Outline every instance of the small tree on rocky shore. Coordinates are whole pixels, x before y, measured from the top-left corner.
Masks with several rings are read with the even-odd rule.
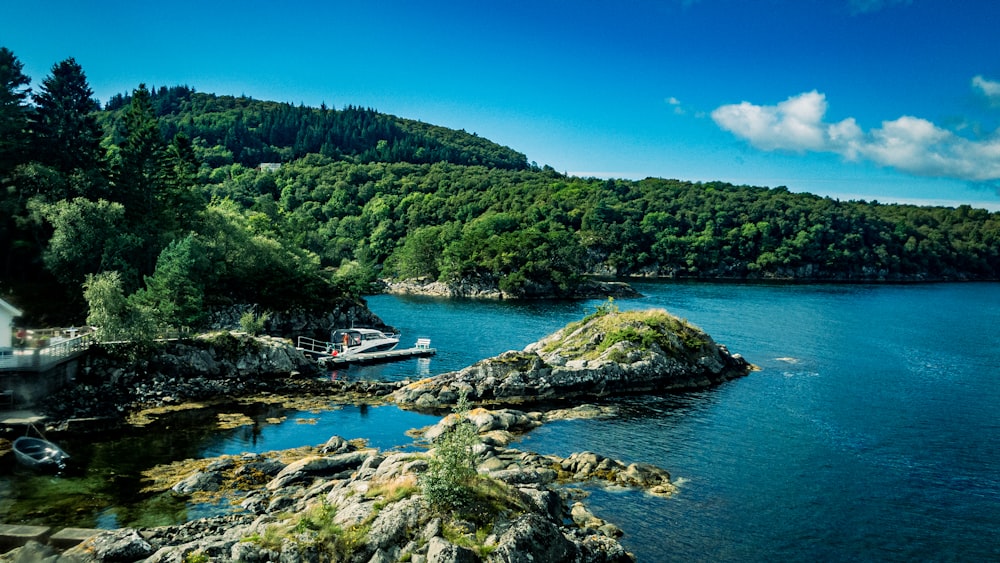
[[[437,439],[427,470],[420,479],[422,494],[432,510],[447,512],[459,510],[469,507],[475,500],[475,483],[477,476],[475,447],[480,441],[477,431],[467,417],[470,408],[468,398],[464,394],[458,401],[453,414],[457,420],[456,424]]]
[[[252,311],[248,311],[241,315],[239,322],[241,329],[248,334],[255,336],[257,336],[264,332],[266,323],[269,319],[269,315],[267,312],[257,315]]]
[[[125,341],[149,344],[155,336],[156,327],[149,310],[126,297],[122,287],[122,280],[119,272],[111,271],[92,275],[88,275],[83,285],[84,291],[84,299],[88,302],[89,312],[87,318],[87,324],[98,328],[98,339],[103,342],[116,342]]]

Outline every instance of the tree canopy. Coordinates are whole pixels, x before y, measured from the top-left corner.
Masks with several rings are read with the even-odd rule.
[[[529,163],[523,154],[471,134],[350,106],[339,110],[200,93],[187,86],[151,88],[142,85],[99,106],[78,63],[71,58],[54,65],[33,96],[21,64],[9,49],[0,48],[0,292],[32,298],[34,316],[78,321],[91,298],[90,311],[100,317],[114,310],[133,319],[129,327],[197,326],[210,310],[238,303],[256,303],[262,310],[322,306],[339,296],[364,292],[377,277],[480,280],[521,297],[570,295],[584,275],[835,281],[1000,279],[1000,214],[969,207],[925,207],[838,200],[771,188],[653,178],[634,181],[571,177]]]

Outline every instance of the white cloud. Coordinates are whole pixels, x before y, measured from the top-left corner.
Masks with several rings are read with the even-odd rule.
[[[665,99],[665,101],[668,105],[672,107],[674,113],[678,115],[685,115],[686,111],[678,98],[671,96]]]
[[[830,133],[826,130],[831,126],[823,124],[822,120],[827,108],[825,95],[813,91],[791,97],[775,106],[759,106],[746,102],[736,105],[721,106],[712,112],[711,116],[720,127],[750,141],[755,147],[766,150],[821,151],[831,143]],[[834,126],[835,130],[834,135],[840,137],[849,132],[849,124],[840,123]]]
[[[826,95],[813,91],[791,97],[775,106],[761,106],[747,102],[719,107],[710,115],[718,125],[762,150],[779,150],[825,152],[838,154],[849,160],[867,160],[914,175],[952,178],[975,182],[986,182],[1000,179],[1000,130],[986,140],[970,140],[921,118],[906,116],[882,123],[881,127],[864,132],[853,117],[833,124],[824,121],[827,108]]]
[[[972,80],[972,86],[993,102],[995,104],[1000,104],[1000,81],[988,80],[981,75],[977,75]]]

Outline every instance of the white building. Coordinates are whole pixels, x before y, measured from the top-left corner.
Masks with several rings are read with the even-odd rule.
[[[14,322],[14,318],[21,316],[22,312],[2,299],[0,299],[0,349],[5,348],[10,348],[12,345],[12,341]]]

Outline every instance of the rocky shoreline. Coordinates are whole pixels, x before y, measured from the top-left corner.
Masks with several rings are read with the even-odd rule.
[[[379,281],[380,290],[385,293],[397,295],[420,295],[453,298],[498,299],[549,299],[554,298],[583,299],[628,298],[641,296],[628,283],[599,280],[590,278],[586,279],[568,293],[556,291],[551,288],[537,288],[526,293],[512,295],[502,291],[496,279],[464,279],[453,282],[445,282],[424,277],[402,280],[383,279]]]
[[[166,345],[154,355],[123,363],[129,351],[105,350],[89,357],[80,384],[46,405],[57,429],[86,431],[86,425],[73,427],[72,420],[100,420],[139,427],[163,412],[183,408],[193,401],[244,398],[310,397],[323,402],[397,403],[401,408],[440,411],[472,404],[413,434],[418,441],[410,451],[368,449],[364,441],[334,437],[321,446],[183,462],[145,474],[151,491],[167,491],[184,498],[224,494],[240,507],[233,514],[196,520],[180,526],[106,531],[63,553],[32,543],[1,556],[0,561],[52,561],[57,562],[312,561],[460,563],[471,562],[627,562],[635,559],[618,541],[623,530],[593,515],[581,501],[587,496],[577,485],[584,482],[639,489],[666,497],[677,491],[666,470],[644,463],[629,463],[592,452],[577,452],[565,458],[511,449],[514,438],[550,420],[569,417],[614,415],[607,408],[587,404],[560,411],[489,410],[482,405],[578,403],[588,398],[710,385],[747,374],[753,367],[693,326],[662,311],[621,313],[610,304],[520,351],[509,352],[462,370],[411,383],[334,382],[315,379],[311,362],[287,340],[224,332]],[[454,452],[448,442],[469,427],[476,440],[467,447],[473,461],[466,494],[456,510],[441,509],[438,489],[425,486]]]
[[[131,425],[151,412],[180,408],[189,403],[211,404],[242,400],[279,401],[283,399],[315,397],[324,401],[380,403],[402,384],[370,381],[333,381],[317,379],[321,374],[315,362],[306,356],[287,339],[265,336],[253,336],[238,332],[220,331],[183,340],[164,343],[153,350],[136,350],[121,346],[103,345],[94,346],[83,360],[74,386],[49,396],[35,408],[46,417],[46,431],[82,433],[107,430]]]
[[[168,490],[180,497],[226,496],[237,507],[231,515],[200,519],[177,526],[106,531],[62,553],[35,542],[0,556],[0,561],[104,562],[113,561],[177,562],[194,560],[227,562],[312,561],[381,562],[385,561],[444,562],[626,562],[635,560],[618,541],[623,530],[593,514],[582,501],[587,494],[574,485],[593,482],[607,486],[638,488],[665,497],[675,492],[667,471],[648,464],[622,462],[591,452],[578,452],[564,458],[508,448],[510,439],[547,421],[547,414],[506,409],[495,411],[478,408],[461,415],[451,415],[417,434],[426,451],[382,451],[365,447],[364,440],[349,440],[334,435],[324,445],[277,452],[228,456],[180,463],[145,473],[149,493]],[[439,447],[437,440],[460,423],[472,424],[479,438],[475,447],[477,477],[493,496],[473,504],[474,510],[449,513],[432,508],[421,493],[420,483]],[[551,414],[553,418],[607,414],[595,406]]]

